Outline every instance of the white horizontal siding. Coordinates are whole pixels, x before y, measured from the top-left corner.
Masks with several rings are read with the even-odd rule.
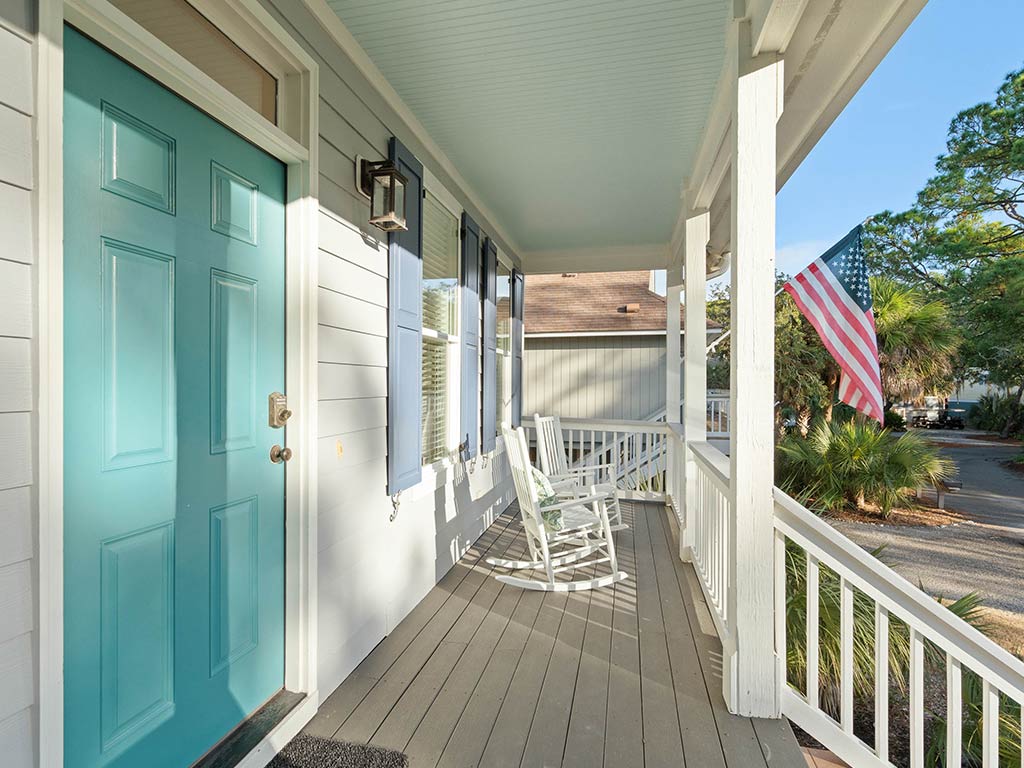
[[[29,265],[0,259],[0,336],[29,338],[32,334],[33,321],[32,316],[32,271]]]
[[[0,490],[10,489],[30,485],[32,481],[32,426],[30,413],[0,413],[0,454],[5,458],[0,464]]]
[[[0,180],[30,190],[33,185],[32,133],[32,121],[30,116],[7,106],[1,106],[0,111]]]
[[[35,520],[32,453],[35,445],[33,410],[36,398],[33,387],[34,328],[33,315],[33,266],[34,262],[33,205],[34,22],[37,4],[34,0],[9,0],[0,4],[0,244],[0,454],[5,458],[0,465],[0,757],[4,768],[30,768],[36,764],[36,700],[35,618],[38,609],[35,587]]]
[[[318,294],[319,308],[319,320],[322,325],[383,337],[387,337],[387,308],[350,296],[332,291],[321,287]]]
[[[329,364],[321,363],[318,368],[320,395],[321,403],[328,400],[387,396],[387,369],[339,364]]]
[[[33,554],[33,542],[31,496],[31,488],[23,486],[0,491],[0,563],[0,567],[30,559]]]
[[[0,568],[0,642],[4,642],[31,631],[33,624],[33,579],[30,560],[24,560]]]
[[[3,694],[0,698],[0,722],[31,706],[35,702],[34,683],[33,646],[31,633],[25,633],[0,643],[0,678]]]
[[[31,340],[24,338],[0,337],[0,392],[3,396],[0,400],[0,412],[30,411],[32,407],[32,357]]]
[[[0,80],[0,103],[27,115],[31,114],[33,98],[32,87],[32,42],[7,29],[0,28],[0,70],[4,75]]]
[[[11,261],[25,263],[32,263],[34,255],[32,228],[32,201],[31,192],[4,182],[0,182],[0,232],[3,236],[4,244],[4,259]]]
[[[35,765],[35,753],[33,739],[33,727],[31,710],[23,709],[0,722],[0,755],[3,755],[5,765],[14,768],[21,768]]]
[[[318,441],[319,682],[322,695],[327,695],[435,583],[510,499],[511,484],[494,463],[485,469],[480,461],[473,473],[447,471],[401,494],[397,517],[387,492],[387,360],[388,252],[386,235],[368,225],[369,205],[354,184],[356,156],[374,160],[385,158],[390,137],[396,133],[457,198],[461,194],[315,19],[300,0],[262,0],[320,63],[320,164],[318,378],[320,391]],[[487,230],[485,219],[470,208],[471,215]],[[464,487],[455,490],[455,473]]]

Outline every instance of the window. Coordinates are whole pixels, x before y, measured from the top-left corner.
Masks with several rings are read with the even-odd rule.
[[[496,364],[496,433],[500,434],[502,423],[510,421],[511,411],[511,388],[512,384],[511,365],[511,320],[512,316],[511,295],[511,270],[499,260],[497,268],[497,284],[496,297],[497,309],[495,366]]]
[[[422,296],[423,319],[422,334],[422,460],[424,464],[431,464],[449,455],[453,447],[452,414],[458,414],[458,408],[452,397],[458,392],[458,378],[455,371],[458,345],[459,219],[439,199],[427,191],[423,203],[423,273]]]

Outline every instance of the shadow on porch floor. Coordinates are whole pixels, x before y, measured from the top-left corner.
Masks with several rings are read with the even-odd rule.
[[[413,768],[437,766],[561,766],[741,768],[806,766],[787,721],[741,719],[727,713],[721,694],[721,649],[692,568],[677,559],[675,537],[663,503],[624,503],[623,513],[631,528],[615,534],[621,567],[631,578],[605,590],[562,594],[525,591],[497,583],[484,559],[507,552],[519,556],[526,547],[515,504],[490,527],[465,556],[325,702],[304,731],[315,735],[378,745],[406,752]]]

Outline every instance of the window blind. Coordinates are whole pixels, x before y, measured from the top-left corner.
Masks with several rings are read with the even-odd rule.
[[[423,208],[423,326],[450,335],[457,335],[457,304],[459,241],[459,220],[443,204],[428,191],[424,197]]]
[[[448,422],[448,344],[442,340],[424,337],[422,355],[422,462],[428,464],[443,458],[448,452],[447,426]]]

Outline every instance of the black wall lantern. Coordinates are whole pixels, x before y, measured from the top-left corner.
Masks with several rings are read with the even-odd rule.
[[[406,218],[406,188],[407,180],[389,160],[370,161],[357,156],[356,161],[357,183],[360,191],[370,199],[370,216],[369,223],[387,232],[407,229]]]

